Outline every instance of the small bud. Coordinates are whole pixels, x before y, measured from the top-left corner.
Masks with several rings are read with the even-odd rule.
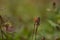
[[[56,8],[56,4],[57,3],[53,2],[53,8]]]
[[[55,4],[57,3],[53,2],[53,6],[57,5]]]
[[[35,17],[34,21],[36,25],[39,25],[40,23],[40,17]]]

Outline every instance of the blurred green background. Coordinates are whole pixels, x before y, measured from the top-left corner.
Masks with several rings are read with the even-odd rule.
[[[3,17],[3,19],[5,22],[11,23],[11,25],[13,25],[14,31],[12,33],[8,33],[8,34],[6,33],[9,37],[8,37],[8,40],[33,40],[32,37],[33,34],[32,33],[34,28],[34,20],[33,19],[34,19],[34,17],[39,16],[41,18],[40,24],[38,28],[38,34],[37,34],[37,38],[36,38],[37,40],[41,40],[42,37],[44,36],[44,37],[46,37],[46,40],[55,40],[56,37],[59,37],[60,38],[60,30],[59,31],[56,28],[57,25],[59,25],[60,28],[60,25],[59,24],[60,24],[60,4],[59,3],[60,1],[59,0],[0,0],[0,15]],[[55,2],[56,3],[56,6],[55,6],[56,8],[53,8],[53,2]],[[4,40],[6,39],[6,37],[4,37]],[[0,34],[2,34],[0,33]],[[1,36],[0,36],[1,37]],[[1,39],[1,38],[0,38]]]

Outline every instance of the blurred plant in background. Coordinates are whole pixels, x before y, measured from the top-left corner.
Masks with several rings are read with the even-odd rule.
[[[40,25],[39,25],[36,37],[36,40],[60,40],[60,31],[59,33],[60,29],[60,4],[59,6],[60,1],[58,0],[0,0],[0,14],[3,20],[2,22],[0,17],[0,28],[1,26],[0,31],[1,31],[0,34],[0,40],[33,40],[32,37],[34,37],[33,34],[34,25],[34,21],[33,21],[36,16],[40,17]]]

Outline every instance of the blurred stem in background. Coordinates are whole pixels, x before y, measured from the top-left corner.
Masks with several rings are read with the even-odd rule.
[[[59,10],[58,10],[59,8],[56,11],[54,11],[55,10],[55,2],[53,7],[53,3],[50,5],[50,8],[52,4],[52,8],[51,8],[52,10],[50,11],[50,14],[49,14],[49,11],[47,15],[47,12],[46,9],[51,1],[51,0],[0,0],[0,14],[2,14],[2,15],[7,15],[8,16],[8,20],[12,21],[12,22],[14,22],[14,24],[15,24],[14,27],[16,27],[17,28],[19,25],[20,29],[19,29],[19,33],[21,31],[21,27],[24,27],[22,29],[24,28],[26,30],[27,29],[29,30],[30,27],[30,31],[32,27],[31,26],[30,24],[34,24],[32,23],[32,19],[34,16],[40,16],[41,17],[41,22],[45,23],[45,25],[43,24],[42,25],[44,25],[44,27],[41,27],[39,31],[42,29],[44,32],[45,30],[43,30],[44,28],[46,28],[46,31],[49,26],[47,27],[45,25],[48,25],[48,24],[46,24],[47,23],[47,19],[49,19],[50,20],[50,23],[52,21],[56,22],[56,15],[58,14],[59,15],[59,12],[58,12]],[[26,33],[26,31],[22,31],[25,32],[26,35],[26,37],[29,32]],[[21,17],[20,22],[19,21],[18,17],[20,18]],[[48,14],[50,15],[51,14],[51,16],[48,16]],[[20,33],[20,35],[18,35],[19,36],[22,34]],[[31,1],[33,1],[32,3]],[[23,25],[21,26],[21,24]],[[22,39],[24,38],[22,37]],[[18,25],[18,26],[15,25]],[[18,33],[16,34],[17,35]],[[17,17],[17,16],[19,16]],[[21,20],[21,19],[23,19]],[[44,34],[42,33],[42,34]],[[39,36],[41,36],[39,35]],[[10,15],[11,14],[11,15]],[[15,23],[16,23],[16,24]],[[51,23],[52,24],[52,23]],[[16,30],[16,29],[15,30]],[[49,30],[48,31],[49,31]],[[24,36],[24,35],[23,35]],[[12,36],[13,37],[13,36]],[[27,37],[28,38],[28,37]],[[19,38],[18,39],[19,39]]]
[[[2,40],[4,40],[3,34],[4,35],[2,28],[3,22],[4,24],[4,21],[1,15],[0,16],[0,28]]]

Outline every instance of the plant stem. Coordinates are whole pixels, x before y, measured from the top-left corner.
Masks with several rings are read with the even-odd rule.
[[[33,40],[36,40],[37,31],[38,29],[38,25],[34,24],[33,36]]]
[[[4,40],[3,36],[3,32],[1,26],[0,27],[0,28],[2,40]]]

